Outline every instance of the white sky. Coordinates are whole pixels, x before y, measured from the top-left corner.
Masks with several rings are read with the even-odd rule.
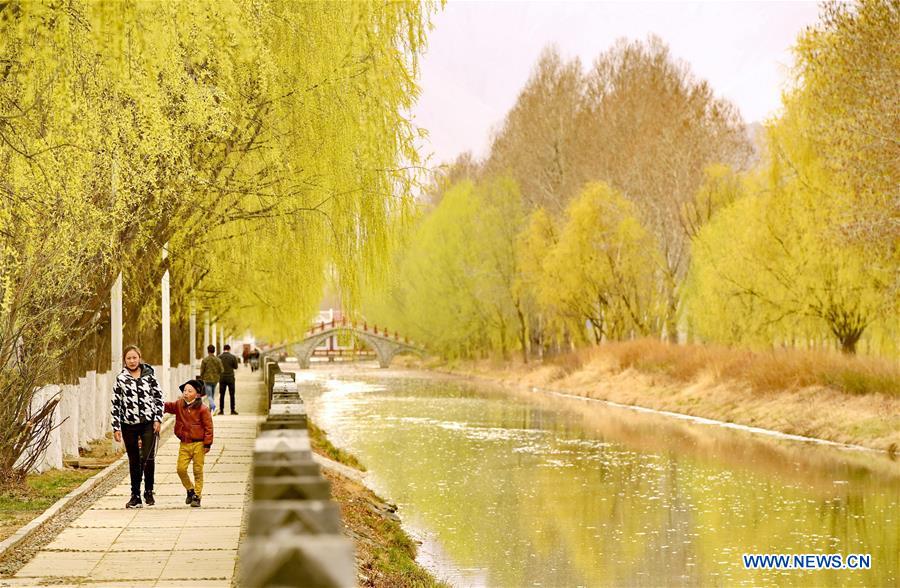
[[[527,80],[543,48],[553,42],[565,59],[579,57],[585,69],[618,38],[643,39],[654,32],[668,44],[674,57],[688,61],[696,77],[708,80],[717,94],[736,103],[746,122],[762,121],[779,109],[780,94],[792,60],[790,50],[801,30],[817,21],[818,5],[814,2],[690,2],[460,1],[451,0],[434,18],[427,51],[421,62],[421,96],[413,112],[414,122],[430,132],[421,150],[423,155],[433,154],[430,165],[449,161],[468,149],[478,157],[486,156],[491,130],[500,124]]]

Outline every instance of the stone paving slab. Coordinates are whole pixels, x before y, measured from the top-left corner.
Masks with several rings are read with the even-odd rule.
[[[163,580],[169,580],[199,578],[218,579],[230,580],[233,574],[237,551],[231,550],[211,552],[194,549],[190,551],[180,552],[176,551],[167,564],[160,577]],[[233,545],[238,545],[236,537]]]
[[[174,552],[170,551],[114,552],[105,553],[100,561],[90,572],[90,577],[102,580],[146,580],[154,581],[159,578],[161,569],[166,565]]]
[[[154,510],[148,509],[138,512],[134,518],[126,525],[109,525],[108,523],[104,526],[115,526],[135,528],[148,528],[169,529],[173,532],[177,529],[181,529],[187,524],[188,516],[187,506],[180,509],[168,509]],[[97,514],[105,514],[116,511],[90,511],[85,515],[92,517]],[[87,522],[84,526],[100,526]]]
[[[208,494],[204,492],[202,509],[241,508],[245,499],[245,494],[222,495],[218,494]],[[92,510],[120,510],[128,499],[128,495],[114,495],[110,494],[99,499],[92,505]],[[184,506],[184,493],[174,496],[156,496],[156,505],[153,509],[174,508],[180,508]]]
[[[118,527],[105,527],[103,528],[66,528],[47,546],[46,550],[79,551],[97,551],[104,552],[110,549],[117,540],[123,531]]]
[[[175,546],[175,551],[183,551],[198,550],[204,553],[208,553],[212,550],[222,549],[225,550],[233,550],[240,536],[240,526],[212,526],[204,528],[203,538],[199,538],[202,544],[198,545],[198,536],[184,533],[180,536]]]
[[[250,477],[248,472],[208,472],[204,467],[204,483],[211,486],[223,483],[237,483],[246,484]],[[162,484],[181,484],[180,480],[176,474],[163,476],[157,479],[157,483]],[[193,474],[189,468],[189,473]]]
[[[210,474],[219,473],[241,473],[246,472],[246,468],[244,464],[228,463],[222,463],[210,466],[208,470],[205,468],[204,472]]]
[[[161,533],[159,529],[155,528],[139,528],[129,527],[122,530],[121,533],[109,549],[109,551],[142,551],[165,550],[170,551],[174,549],[179,537],[173,534]]]
[[[231,586],[238,550],[244,506],[247,496],[254,443],[260,417],[255,413],[264,391],[261,381],[246,369],[237,373],[238,416],[222,415],[214,417],[216,442],[205,460],[203,506],[199,509],[184,505],[185,492],[175,471],[178,448],[178,439],[170,438],[159,447],[156,457],[156,506],[130,510],[123,507],[131,493],[126,474],[122,481],[66,527],[12,578],[0,579],[0,586],[33,586],[37,584],[51,584],[55,586],[130,587],[144,586],[206,588]]]
[[[235,483],[220,483],[218,484],[208,483],[204,480],[203,498],[210,495],[238,494],[245,495],[247,485],[246,481]],[[154,497],[177,496],[184,498],[185,494],[185,489],[179,481],[177,484],[172,483],[158,484],[154,484]],[[126,500],[122,502],[123,506],[130,496],[130,485],[118,485],[111,490],[111,494],[121,496]]]
[[[87,576],[105,554],[101,553],[67,552],[57,552],[41,551],[15,575],[19,577],[34,577],[57,576],[67,577],[80,576]]]
[[[123,528],[128,526],[137,514],[137,510],[128,510],[123,508],[117,511],[97,511],[89,510],[84,513],[73,521],[67,528],[92,527],[110,527]]]

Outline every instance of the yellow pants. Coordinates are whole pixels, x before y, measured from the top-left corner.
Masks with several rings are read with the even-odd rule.
[[[180,445],[177,463],[177,472],[186,490],[194,489],[197,496],[201,496],[203,484],[203,475],[204,459],[205,455],[203,443],[199,442],[186,443],[182,442]],[[187,471],[188,465],[193,459],[193,466],[194,482],[192,483]]]

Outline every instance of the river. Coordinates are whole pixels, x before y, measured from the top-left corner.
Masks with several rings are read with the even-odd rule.
[[[606,406],[601,403],[503,389],[420,372],[328,366],[298,372],[311,418],[326,431],[334,444],[355,454],[368,468],[367,484],[380,495],[396,503],[405,526],[422,544],[419,560],[439,577],[459,586],[619,586],[703,585],[898,586],[900,576],[900,465],[884,456],[775,439]],[[871,554],[871,570],[747,570],[741,561],[744,553]]]

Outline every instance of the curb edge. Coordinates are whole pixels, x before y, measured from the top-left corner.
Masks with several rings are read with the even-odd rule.
[[[127,460],[127,454],[124,454],[101,471],[87,479],[80,485],[58,500],[44,511],[44,512],[21,527],[9,537],[0,543],[0,559],[40,527],[69,505],[73,501],[89,491],[111,475],[121,465]],[[175,419],[169,418],[161,426],[160,434],[172,427]]]

